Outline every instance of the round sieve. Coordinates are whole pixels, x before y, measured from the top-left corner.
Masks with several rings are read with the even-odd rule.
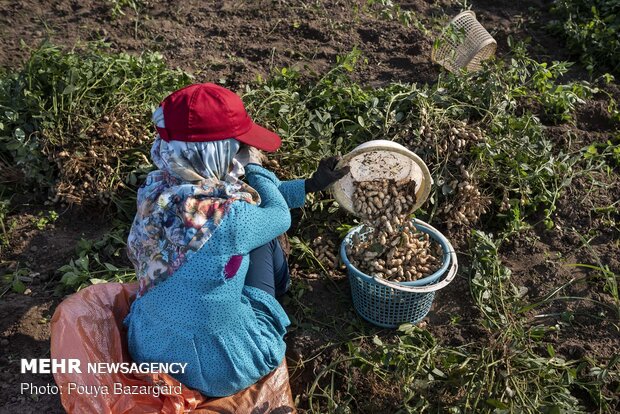
[[[427,199],[433,182],[428,168],[421,158],[405,147],[397,143],[386,140],[374,140],[363,143],[344,156],[338,165],[339,168],[349,164],[350,172],[331,187],[335,199],[341,206],[353,214],[357,214],[353,208],[352,196],[355,190],[355,182],[370,181],[382,179],[390,179],[399,180],[406,179],[415,181],[415,197],[416,201],[414,210],[419,208]]]

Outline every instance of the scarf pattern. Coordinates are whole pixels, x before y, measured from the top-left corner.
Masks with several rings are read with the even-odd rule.
[[[144,185],[138,192],[138,211],[134,220],[128,241],[128,250],[130,259],[135,264],[139,287],[138,296],[141,296],[154,286],[170,277],[173,273],[207,242],[227,213],[231,204],[236,201],[242,201],[257,205],[259,198],[257,192],[246,184],[241,182],[232,184],[214,179],[205,180],[199,184],[183,184],[165,172],[155,171],[148,175]],[[237,270],[227,266],[225,273],[227,278],[233,277]]]

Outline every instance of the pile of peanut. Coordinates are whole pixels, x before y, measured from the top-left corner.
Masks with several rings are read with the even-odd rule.
[[[333,252],[337,250],[336,244],[332,240],[319,236],[314,239],[312,245],[316,259],[325,265],[329,269],[333,269],[337,268],[338,264],[338,259]]]
[[[103,116],[95,122],[86,126],[77,122],[74,126],[77,134],[84,138],[70,140],[63,145],[52,142],[52,137],[46,137],[43,151],[48,154],[48,160],[56,164],[58,171],[58,176],[51,191],[48,202],[55,203],[81,204],[95,201],[105,205],[112,202],[117,191],[129,184],[135,186],[140,174],[144,174],[152,162],[138,148],[152,140],[144,119],[134,117],[127,108],[119,107],[114,111]],[[143,173],[134,173],[138,167]]]
[[[483,195],[478,187],[476,182],[462,164],[460,167],[461,181],[454,179],[448,185],[454,192],[453,197],[445,202],[438,210],[439,213],[443,213],[445,222],[448,229],[458,226],[469,225],[477,222],[481,215],[486,213],[492,200],[487,196]],[[504,200],[507,204],[506,196]]]
[[[407,179],[398,181],[385,179],[381,180],[358,182],[353,195],[353,206],[364,222],[363,230],[353,236],[352,244],[347,247],[347,257],[357,269],[367,274],[398,282],[414,281],[434,273],[441,266],[441,247],[436,243],[432,243],[428,235],[417,230],[409,217],[415,205],[415,182]]]
[[[468,124],[462,121],[454,121],[447,123],[433,122],[426,110],[421,108],[422,122],[417,134],[409,130],[405,132],[410,138],[402,137],[416,153],[428,153],[430,162],[434,164],[448,161],[459,167],[459,171],[452,171],[451,178],[446,180],[446,189],[449,195],[438,211],[440,217],[448,229],[470,226],[478,221],[481,215],[485,214],[491,204],[491,198],[483,194],[478,185],[475,175],[471,173],[471,162],[467,158],[467,154],[472,146],[485,141],[485,137],[480,127]],[[509,209],[507,195],[502,204],[502,211]]]

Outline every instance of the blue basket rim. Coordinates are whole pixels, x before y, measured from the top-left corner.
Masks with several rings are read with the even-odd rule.
[[[416,287],[425,286],[436,282],[438,278],[444,274],[448,270],[450,263],[450,250],[449,243],[444,235],[426,223],[418,219],[412,219],[416,228],[421,231],[428,234],[441,245],[443,252],[443,261],[442,265],[437,271],[430,275],[416,281],[404,282],[391,281],[394,283],[406,286],[411,286]],[[365,226],[362,224],[355,227],[349,231],[341,243],[340,251],[340,255],[347,269],[353,273],[357,277],[359,277],[368,282],[376,283],[374,277],[363,272],[356,268],[349,260],[346,254],[346,246],[350,241],[354,233],[358,232]]]

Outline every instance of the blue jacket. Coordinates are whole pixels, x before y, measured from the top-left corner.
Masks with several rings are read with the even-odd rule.
[[[130,313],[124,321],[128,329],[129,352],[135,362],[188,362],[185,373],[173,376],[182,383],[206,395],[214,397],[231,395],[253,384],[277,367],[283,360],[286,346],[283,338],[290,321],[279,303],[273,297],[262,290],[244,285],[249,261],[249,252],[282,234],[290,227],[291,220],[289,208],[302,207],[305,198],[304,179],[280,182],[273,173],[257,165],[251,164],[246,167],[246,180],[261,196],[260,207],[243,202],[233,203],[224,219],[206,244],[185,263],[169,278],[155,286],[132,304]],[[225,278],[224,267],[233,255],[243,255],[241,266],[232,278]]]

